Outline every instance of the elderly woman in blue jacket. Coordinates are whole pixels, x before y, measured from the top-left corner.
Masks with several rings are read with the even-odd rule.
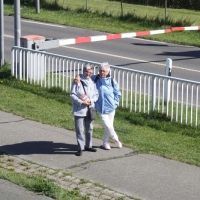
[[[111,149],[109,142],[110,137],[114,140],[115,144],[118,148],[122,148],[122,144],[119,140],[118,136],[114,129],[114,121],[115,111],[118,105],[119,105],[119,101],[121,97],[121,94],[119,90],[119,86],[117,82],[113,79],[111,78],[109,74],[110,70],[110,66],[109,63],[105,62],[99,66],[99,73],[100,74],[91,76],[91,78],[94,82],[96,85],[97,91],[98,89],[99,96],[98,100],[95,103],[95,107],[99,114],[101,120],[104,127],[104,132],[103,145],[104,149],[109,150]],[[76,78],[78,82],[80,80],[78,76]],[[81,74],[80,77],[81,79]]]
[[[78,84],[74,83],[72,84],[70,93],[70,97],[73,103],[73,109],[72,114],[74,115],[75,125],[76,135],[78,146],[78,151],[76,154],[77,156],[81,156],[83,150],[94,152],[96,152],[96,149],[92,148],[92,143],[93,125],[93,121],[95,120],[91,120],[88,115],[88,108],[91,107],[95,107],[94,103],[97,101],[99,95],[98,94],[98,90],[97,92],[96,86],[90,77],[91,75],[92,69],[90,65],[86,65],[83,69],[83,73],[84,74],[80,75],[81,80]],[[85,130],[85,136],[84,133],[84,128]]]
[[[103,146],[106,150],[110,150],[111,148],[109,143],[109,139],[110,137],[114,140],[115,144],[118,148],[122,148],[122,145],[118,138],[118,136],[114,129],[114,121],[115,111],[118,105],[119,105],[119,101],[121,97],[121,94],[119,90],[119,86],[117,82],[113,79],[111,78],[109,74],[110,70],[110,66],[109,63],[105,62],[100,65],[99,69],[99,73],[98,75],[94,75],[90,78],[96,83],[96,87],[98,91],[99,95],[98,99],[95,103],[95,107],[99,114],[101,120],[104,127],[104,133]]]

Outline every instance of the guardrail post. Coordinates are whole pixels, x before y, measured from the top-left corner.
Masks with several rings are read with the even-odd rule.
[[[0,3],[0,67],[4,65],[5,64],[4,57],[4,1],[2,0]]]
[[[152,111],[156,110],[155,109],[156,101],[156,77],[154,76],[152,76]]]
[[[165,79],[164,86],[164,102],[166,105],[169,101],[170,97],[170,91],[171,81],[169,79]],[[172,70],[172,61],[169,57],[168,59],[167,57],[166,62],[165,75],[167,76],[171,76]]]
[[[39,83],[41,80],[41,84],[45,77],[45,69],[44,62],[45,64],[44,57],[40,51],[36,52],[30,52],[26,51],[24,55],[23,53],[23,60],[22,65],[23,65],[22,69],[26,71],[23,71],[23,74],[24,72],[26,78],[30,79],[30,81],[34,80],[32,81]],[[20,38],[21,46],[22,47],[33,50],[36,49],[37,49],[37,43],[40,42],[45,42],[45,38],[44,36],[34,35],[28,35]]]

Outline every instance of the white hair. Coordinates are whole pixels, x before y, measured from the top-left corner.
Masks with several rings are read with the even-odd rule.
[[[110,69],[110,66],[108,62],[104,62],[100,64],[99,69],[100,70],[104,67],[106,67],[109,73]]]
[[[83,68],[83,72],[93,69],[92,68],[90,64],[86,64]]]

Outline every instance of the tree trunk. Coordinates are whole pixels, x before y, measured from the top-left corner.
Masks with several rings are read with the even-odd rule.
[[[123,0],[121,0],[121,16],[123,16]]]
[[[86,12],[88,9],[88,0],[86,0]]]

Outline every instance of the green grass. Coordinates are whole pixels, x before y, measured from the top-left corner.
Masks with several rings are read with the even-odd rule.
[[[57,7],[49,5],[48,9],[42,6],[40,13],[37,14],[34,7],[21,6],[21,17],[40,21],[65,25],[113,33],[118,33],[133,32],[149,30],[163,29],[176,26],[183,26],[200,25],[200,12],[182,9],[167,9],[167,17],[165,20],[164,9],[146,6],[132,5],[123,3],[123,17],[121,14],[120,3],[103,0],[98,0],[88,1],[88,8],[86,12],[85,0],[78,0],[74,1],[68,0],[57,0],[58,3]],[[188,126],[172,122],[163,115],[156,113],[150,113],[150,115],[139,113],[130,113],[125,109],[120,108],[116,110],[115,124],[115,128],[124,146],[131,148],[140,153],[147,153],[157,155],[195,165],[200,167],[200,128],[196,129]],[[26,118],[70,130],[74,130],[74,124],[73,117],[71,113],[72,105],[69,98],[69,94],[64,92],[59,88],[44,89],[36,85],[31,85],[17,80],[10,76],[9,64],[0,69],[0,110],[7,111]],[[53,184],[53,182],[45,180],[40,177],[18,174],[4,169],[0,169],[0,177],[25,187],[40,194],[44,194],[56,199],[76,199],[77,191],[67,192]],[[200,47],[200,35],[199,31],[180,32],[150,36],[145,38],[156,40],[180,44],[197,46]],[[103,129],[98,116],[95,122],[94,137],[102,139]],[[6,15],[14,15],[14,9],[13,5],[5,4],[4,0],[4,11]],[[53,0],[47,2],[55,2]]]
[[[134,14],[142,18],[153,18],[159,16],[159,17],[164,19],[165,15],[165,9],[163,8],[149,6],[145,6],[134,4],[123,3],[123,13],[124,15],[129,14]],[[109,15],[115,16],[116,17],[121,15],[121,3],[116,1],[100,0],[88,0],[87,6],[87,10],[91,12],[94,12],[98,11],[101,13],[106,13]],[[193,21],[193,24],[199,25],[200,23],[199,15],[200,13],[199,11],[195,11],[183,9],[177,9],[167,8],[166,13],[166,15],[173,19],[177,21],[189,20]],[[86,0],[77,0],[73,1],[69,0],[58,0],[56,1],[58,5],[58,6],[63,7],[62,8],[74,10],[82,8],[82,9],[86,9]],[[55,0],[46,0],[46,2],[51,3],[55,3]],[[44,5],[41,6],[44,7]],[[151,10],[151,12],[148,11]]]
[[[3,179],[7,180],[13,183],[24,187],[29,190],[34,192],[40,195],[44,195],[57,200],[74,200],[85,199],[83,200],[89,199],[89,198],[85,196],[81,196],[78,190],[75,189],[71,191],[67,191],[56,185],[53,181],[49,180],[45,180],[45,178],[40,176],[41,177],[34,175],[27,175],[19,173],[16,173],[11,170],[8,170],[0,168],[0,178]]]
[[[157,95],[157,98],[155,102],[154,109],[155,113],[160,113],[160,115],[168,116],[168,120],[171,121],[175,121],[180,123],[184,125],[185,124],[190,125],[194,127],[199,126],[200,122],[200,113],[198,109],[196,114],[196,106],[193,104],[191,108],[190,102],[187,107],[186,104],[182,103],[177,103],[175,99],[174,99],[173,103],[170,99],[168,103],[165,103],[161,92],[160,96]],[[152,106],[152,96],[148,96],[148,91],[145,91],[145,95],[139,92],[135,93],[134,86],[133,84],[132,88],[132,91],[130,86],[128,87],[128,91],[126,88],[122,89],[123,88],[122,83],[121,87],[121,91],[122,97],[119,105],[123,107],[123,108],[127,108],[127,111],[139,112],[143,113],[147,113],[151,112]],[[170,95],[172,96],[171,92]],[[123,98],[123,103],[122,101]]]
[[[50,9],[42,7],[41,12],[37,14],[34,7],[21,6],[21,17],[41,21],[107,32],[110,33],[119,33],[134,32],[148,30],[164,29],[169,27],[178,26],[200,25],[200,12],[181,9],[167,9],[167,19],[164,18],[164,9],[137,5],[123,4],[123,17],[121,14],[120,3],[103,0],[88,0],[88,11],[85,10],[85,0],[79,0],[72,1],[68,0],[58,0],[59,6],[55,7],[49,6]],[[118,108],[116,112],[115,123],[115,128],[124,146],[131,148],[139,153],[147,153],[157,155],[176,160],[198,166],[200,166],[200,128],[195,129],[189,126],[179,124],[171,121],[163,115],[155,112],[148,115],[140,113],[130,113],[126,109]],[[68,93],[64,92],[59,88],[54,87],[50,89],[45,89],[38,86],[25,83],[17,80],[10,76],[9,64],[0,70],[0,110],[13,113],[26,118],[70,130],[74,130],[74,120],[71,113],[72,107],[71,101]],[[70,192],[62,189],[55,185],[54,182],[35,176],[22,175],[5,169],[0,169],[0,177],[22,186],[37,193],[45,195],[57,199],[77,199],[78,191],[74,190]],[[200,47],[200,35],[199,31],[188,31],[184,32],[180,32],[150,36],[146,38],[155,40],[187,45],[191,45]],[[102,139],[103,135],[103,127],[98,116],[95,122],[94,137]],[[5,4],[4,9],[6,15],[14,15],[14,9],[13,5]],[[78,199],[86,199],[88,198],[79,196]]]
[[[140,153],[148,153],[157,155],[195,165],[200,166],[200,129],[177,123],[171,121],[163,115],[155,112],[149,115],[145,114],[132,112],[127,115],[127,110],[123,108],[118,108],[116,112],[115,123],[115,128],[124,146],[129,147]],[[0,101],[0,110],[11,112],[29,119],[37,121],[59,127],[62,127],[70,130],[74,130],[74,121],[72,113],[71,115],[72,105],[68,93],[64,92],[59,88],[46,89],[19,81],[9,76],[9,69],[8,66],[2,68],[0,72],[0,88],[1,92]],[[102,139],[103,135],[103,129],[99,117],[95,121],[96,127],[94,130],[94,137]]]
[[[116,113],[115,126],[124,145],[142,153],[150,153],[178,160],[195,165],[200,166],[199,146],[199,142],[200,131],[189,126],[172,123],[167,118],[163,119],[162,115],[155,113],[150,114],[148,117],[140,113],[130,113],[127,118],[127,111],[123,109],[118,109]],[[54,11],[52,6],[48,7],[52,9],[41,8],[40,14],[35,13],[35,7],[30,7],[22,6],[21,11],[21,17],[28,18],[48,22],[73,26],[102,31],[115,33],[130,32],[146,30],[151,30],[163,28],[162,20],[159,21],[158,12],[161,12],[161,9],[151,7],[151,16],[147,16],[146,11],[150,7],[141,6],[137,5],[137,13],[127,10],[122,18],[117,10],[118,3],[110,5],[111,2],[105,1],[100,1],[104,3],[95,2],[94,4],[100,6],[97,8],[92,8],[93,1],[89,1],[89,5],[87,13],[84,7],[84,1],[58,1],[59,5],[64,7],[65,9],[57,7]],[[74,130],[73,123],[73,117],[71,114],[71,102],[67,93],[61,92],[56,92],[57,88],[49,89],[43,89],[38,86],[32,86],[23,82],[18,81],[14,79],[5,79],[0,85],[2,91],[0,109],[20,115],[27,118],[72,130]],[[199,31],[188,31],[186,32],[165,34],[149,37],[148,38],[182,44],[200,46]],[[168,19],[168,27],[178,24],[178,22],[183,25],[197,25],[200,23],[195,16],[199,16],[199,12],[193,11],[172,9],[180,18],[174,16]],[[103,130],[100,125],[94,131],[94,136],[101,139]],[[13,15],[14,10],[12,5],[5,5],[5,13]],[[129,5],[130,10],[136,8],[136,5]],[[99,118],[94,123],[101,125]],[[187,19],[182,16],[188,16]],[[6,70],[3,74],[6,75]],[[110,11],[111,8],[115,10]]]
[[[21,6],[21,17],[35,20],[71,26],[113,33],[137,32],[138,31],[152,30],[163,29],[176,26],[185,26],[198,25],[200,24],[200,20],[199,16],[200,12],[196,11],[187,10],[179,9],[168,9],[168,13],[169,11],[175,14],[173,16],[170,12],[165,21],[165,18],[163,18],[162,9],[153,7],[149,7],[137,5],[127,5],[127,11],[121,16],[118,11],[120,7],[118,2],[111,2],[104,0],[100,2],[98,1],[89,1],[89,7],[87,11],[85,10],[84,5],[84,1],[80,0],[74,1],[60,0],[58,2],[60,7],[57,7],[50,5],[45,8],[44,6],[41,8],[40,13],[36,13],[35,7]],[[200,31],[186,31],[184,32],[180,32],[165,34],[161,34],[147,37],[145,38],[156,40],[175,43],[191,45],[196,46],[200,46],[200,41],[199,39],[200,35]],[[14,6],[9,4],[5,4],[4,11],[6,15],[14,15]],[[147,14],[147,10],[151,10],[151,14]],[[98,4],[98,9],[94,6]],[[126,7],[126,4],[123,5]],[[64,8],[63,10],[62,5]]]

